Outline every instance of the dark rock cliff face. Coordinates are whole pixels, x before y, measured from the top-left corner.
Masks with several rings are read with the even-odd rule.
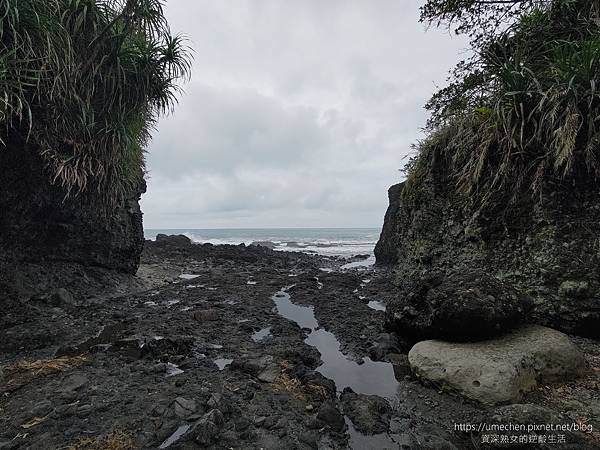
[[[547,190],[541,202],[534,204],[524,204],[508,215],[490,213],[472,218],[463,216],[447,188],[448,182],[434,172],[417,184],[397,191],[398,198],[390,199],[390,207],[378,247],[380,251],[379,261],[391,260],[391,247],[396,246],[396,283],[400,286],[397,302],[389,308],[388,315],[411,307],[405,288],[418,284],[413,281],[435,271],[448,274],[477,270],[495,277],[533,299],[534,308],[525,321],[542,324],[571,333],[596,337],[600,336],[600,196],[591,189],[583,192],[573,189]],[[397,205],[395,212],[391,204]]]
[[[390,187],[388,193],[389,205],[385,215],[383,227],[379,240],[376,245],[374,251],[376,259],[376,263],[380,265],[385,264],[393,264],[397,261],[398,247],[398,238],[399,234],[397,217],[400,206],[401,193],[405,183],[400,183]]]
[[[43,164],[37,153],[21,142],[13,142],[0,150],[0,251],[17,261],[61,261],[76,262],[84,265],[104,267],[134,274],[139,266],[139,259],[144,243],[142,217],[138,202],[146,186],[140,186],[125,203],[108,214],[101,214],[93,201],[81,199],[65,199],[65,193],[58,187],[51,185],[44,173]]]

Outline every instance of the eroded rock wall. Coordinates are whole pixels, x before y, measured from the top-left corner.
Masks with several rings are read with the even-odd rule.
[[[8,146],[0,148],[0,251],[17,261],[59,261],[76,262],[84,265],[104,267],[134,274],[139,264],[139,259],[144,243],[141,211],[138,203],[141,195],[145,190],[145,185],[140,185],[123,204],[107,214],[101,213],[93,201],[77,198],[66,199],[62,189],[49,183],[39,154],[21,140],[15,139]]]
[[[390,256],[389,246],[396,245],[396,283],[400,290],[395,308],[405,308],[405,299],[412,294],[403,290],[413,280],[433,271],[445,273],[479,270],[496,277],[532,297],[535,306],[526,321],[543,324],[570,333],[600,337],[600,195],[592,189],[546,189],[540,202],[523,202],[508,215],[489,211],[485,214],[467,216],[457,205],[454,193],[447,188],[451,184],[434,168],[418,184],[394,191],[398,197],[390,200],[390,206],[378,248],[387,250],[382,254]],[[391,204],[398,205],[394,213]],[[390,229],[394,229],[394,235],[390,236]]]

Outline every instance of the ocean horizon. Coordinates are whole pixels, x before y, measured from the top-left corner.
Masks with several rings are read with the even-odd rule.
[[[144,230],[145,239],[154,240],[157,234],[181,234],[187,236],[195,243],[228,244],[237,245],[243,243],[248,245],[254,242],[271,242],[275,251],[299,251],[329,256],[349,256],[359,254],[372,254],[380,233],[380,228],[242,228],[198,229],[189,228],[175,229],[159,229],[149,228]]]

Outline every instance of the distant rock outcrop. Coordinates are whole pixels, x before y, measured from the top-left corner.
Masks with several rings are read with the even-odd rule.
[[[14,142],[0,150],[0,184],[2,188],[0,199],[0,248],[3,253],[12,255],[16,260],[39,261],[43,260],[73,262],[91,266],[99,266],[130,273],[136,273],[144,243],[142,215],[138,202],[146,187],[142,184],[133,190],[128,198],[109,212],[100,212],[93,200],[72,196],[67,198],[60,186],[50,184],[38,151],[31,150],[24,142]]]
[[[386,212],[382,232],[374,250],[377,265],[397,263],[398,247],[398,242],[399,234],[397,217],[400,204],[401,193],[405,183],[400,183],[390,187],[388,191],[389,206]]]

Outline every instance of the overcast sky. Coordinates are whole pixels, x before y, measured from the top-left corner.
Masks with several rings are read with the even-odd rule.
[[[356,227],[380,227],[387,204],[387,187],[401,180],[401,169],[427,118],[422,106],[437,87],[445,83],[448,70],[464,55],[465,42],[442,30],[427,30],[418,21],[418,8],[422,1],[410,0],[167,0],[166,12],[173,30],[187,34],[196,53],[192,78],[174,114],[161,120],[148,151],[148,191],[141,200],[147,228]]]

